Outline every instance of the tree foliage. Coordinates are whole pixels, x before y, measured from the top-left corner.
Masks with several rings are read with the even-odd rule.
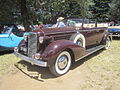
[[[111,0],[93,0],[95,4],[91,7],[91,9],[94,19],[95,17],[98,21],[102,22],[105,21],[103,22],[108,21],[108,13],[110,9],[109,3],[110,5]]]
[[[18,2],[15,0],[0,0],[0,23],[14,23],[14,19],[16,18],[15,15],[16,11],[17,13],[18,8],[17,4],[13,4]]]
[[[77,17],[81,18],[86,17],[90,17],[89,12],[89,10],[90,0],[49,0],[43,1],[45,0],[41,1],[43,0],[36,0],[31,3],[35,3],[33,4],[34,10],[38,11],[37,12],[37,16],[39,17],[38,20],[40,20],[45,23],[54,23],[59,16],[63,16],[63,17],[67,18],[71,17],[69,18],[79,18]]]
[[[110,3],[111,10],[110,8],[109,18],[113,21],[120,21],[120,0],[113,0],[111,4]]]
[[[41,22],[45,23],[43,24],[50,23],[55,23],[57,18],[61,16],[67,18],[86,18],[91,17],[91,15],[89,11],[89,7],[92,3],[92,1],[90,0],[0,0],[0,10],[1,8],[0,15],[0,21],[3,22],[15,23],[23,24],[28,31],[29,31],[29,25],[32,25]]]
[[[83,0],[0,0],[0,23],[12,23],[23,24],[28,31],[30,30],[29,27],[31,25],[33,25],[42,22],[43,24],[50,23],[55,23],[57,18],[61,16],[67,18],[93,18],[97,19],[102,22],[105,21],[112,20],[116,20],[120,21],[120,0]],[[109,11],[109,15],[108,13]]]

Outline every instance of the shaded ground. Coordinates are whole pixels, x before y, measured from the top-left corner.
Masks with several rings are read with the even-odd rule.
[[[120,86],[120,39],[115,39],[111,44],[111,46],[109,50],[101,50],[95,53],[90,56],[79,61],[74,64],[71,69],[68,73],[60,77],[55,77],[50,73],[48,68],[42,68],[37,66],[33,66],[30,64],[16,57],[12,54],[6,54],[0,55],[0,78],[0,90],[119,90]]]

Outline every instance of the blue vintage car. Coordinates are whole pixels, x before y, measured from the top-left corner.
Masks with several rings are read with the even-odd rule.
[[[115,23],[111,24],[108,28],[108,30],[112,35],[114,37],[120,37],[120,22]]]
[[[114,27],[112,28],[108,28],[108,31],[111,33],[113,37],[120,37],[120,27],[118,28],[119,27]]]
[[[19,30],[15,25],[11,25],[7,26],[4,26],[4,28],[0,35],[0,51],[9,50],[13,50],[13,48],[18,46],[18,45],[21,41],[22,39],[23,41],[23,36],[28,34],[29,33],[24,33],[24,32]]]

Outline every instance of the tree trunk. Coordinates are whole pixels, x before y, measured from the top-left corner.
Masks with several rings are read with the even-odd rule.
[[[20,4],[21,9],[21,13],[23,25],[25,28],[25,30],[29,32],[31,30],[30,27],[29,16],[27,6],[26,0],[21,0],[21,4],[20,2],[21,6]]]

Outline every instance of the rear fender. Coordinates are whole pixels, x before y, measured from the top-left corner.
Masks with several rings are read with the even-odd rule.
[[[106,44],[106,40],[108,36],[112,42],[112,35],[108,32],[107,31],[103,37],[102,42],[101,40],[101,44],[105,45]]]
[[[79,58],[85,54],[85,48],[80,46],[76,44],[71,41],[67,40],[58,40],[48,45],[45,50],[42,54],[41,56],[43,59],[48,61],[48,66],[52,65],[52,63],[53,65],[57,57],[62,51],[67,50],[71,52],[68,52],[72,55],[70,56],[74,56],[74,60],[78,59]]]

